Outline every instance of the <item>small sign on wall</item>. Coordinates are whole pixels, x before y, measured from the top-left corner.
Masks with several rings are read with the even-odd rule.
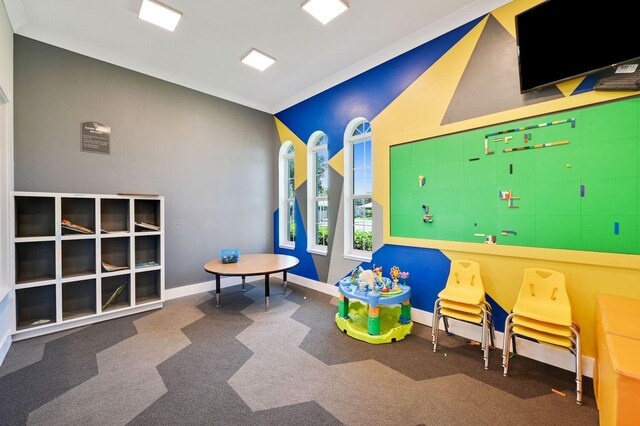
[[[110,127],[106,125],[96,122],[84,122],[82,125],[82,130],[81,151],[106,154],[110,154]]]

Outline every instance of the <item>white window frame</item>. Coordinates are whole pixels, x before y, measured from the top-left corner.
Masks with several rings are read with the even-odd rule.
[[[289,230],[288,215],[288,204],[290,200],[288,197],[288,159],[294,159],[294,171],[295,169],[295,148],[291,141],[286,141],[281,145],[279,152],[279,178],[278,182],[279,208],[279,247],[286,249],[295,249],[295,242],[288,239]],[[294,221],[295,219],[295,187],[294,189]],[[294,152],[288,153],[290,147],[294,147]]]
[[[365,118],[359,117],[354,119],[347,125],[344,135],[344,185],[343,189],[344,219],[344,258],[364,262],[370,262],[372,258],[372,251],[357,250],[353,248],[353,179],[352,175],[353,165],[353,150],[354,144],[370,139],[372,148],[373,148],[373,141],[370,133],[360,136],[354,137],[353,134],[357,127],[365,122],[370,122]],[[372,171],[374,160],[372,151],[371,155]],[[374,219],[372,215],[372,240],[373,234]],[[373,181],[371,198],[373,203]]]
[[[316,244],[317,229],[316,212],[316,201],[327,201],[327,209],[328,207],[328,195],[325,197],[316,197],[315,188],[316,190],[316,155],[320,152],[328,152],[328,144],[317,145],[322,136],[326,138],[326,134],[321,131],[316,131],[311,136],[307,144],[307,252],[320,255],[327,255],[328,249],[328,245],[320,245]],[[327,176],[328,183],[328,168],[325,172]]]
[[[11,124],[12,112],[9,101],[2,87],[0,87],[0,204],[1,208],[0,215],[0,330],[6,330],[8,334],[14,327],[11,323],[3,324],[2,320],[13,316],[13,304],[5,304],[5,299],[12,296],[12,286],[14,270],[9,260],[13,248],[10,244],[10,238],[13,220],[11,215],[12,205],[10,194],[13,188],[13,149]],[[4,336],[0,333],[0,342],[4,341]],[[3,313],[9,310],[8,317]],[[0,363],[3,355],[0,351]],[[3,312],[3,304],[6,308]]]

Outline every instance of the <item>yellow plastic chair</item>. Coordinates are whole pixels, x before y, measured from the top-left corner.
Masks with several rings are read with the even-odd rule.
[[[517,300],[510,315],[506,318],[503,351],[503,375],[507,378],[511,348],[513,342],[513,352],[515,353],[515,337],[520,336],[535,340],[539,343],[549,345],[570,351],[575,356],[576,370],[576,403],[582,405],[582,379],[581,346],[578,326],[572,322],[571,305],[566,289],[565,278],[564,274],[552,270],[531,268],[525,270],[523,282],[519,292]]]
[[[451,262],[451,268],[445,288],[440,292],[434,305],[432,329],[432,335],[433,351],[436,352],[437,347],[440,317],[442,318],[448,334],[448,317],[464,322],[481,325],[482,329],[481,346],[483,351],[484,365],[485,370],[489,368],[489,359],[488,354],[489,346],[488,341],[491,337],[491,346],[494,346],[495,335],[491,307],[485,300],[485,293],[480,273],[480,268],[477,262],[462,260],[457,260]]]

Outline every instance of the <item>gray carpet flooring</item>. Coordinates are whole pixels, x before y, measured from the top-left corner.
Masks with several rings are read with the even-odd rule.
[[[483,370],[480,348],[468,345],[466,339],[441,333],[439,352],[432,353],[430,328],[415,323],[414,332],[402,341],[381,345],[366,344],[341,333],[335,324],[335,298],[292,284],[284,295],[277,280],[272,280],[271,310],[264,312],[264,289],[260,282],[241,293],[239,286],[223,290],[223,306],[216,309],[213,294],[205,293],[166,302],[164,309],[95,324],[91,326],[14,343],[0,369],[0,424],[5,425],[308,425],[359,424],[380,425],[452,425],[470,423],[485,425],[597,425],[598,419],[590,379],[585,378],[584,406],[574,404],[574,374],[519,356],[512,361],[508,379],[502,376],[499,350],[491,351],[491,370]],[[565,398],[551,392],[552,388],[565,392]]]

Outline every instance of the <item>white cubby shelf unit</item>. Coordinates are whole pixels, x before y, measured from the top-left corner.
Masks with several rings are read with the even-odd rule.
[[[32,192],[12,192],[12,279],[14,294],[15,322],[13,332],[14,341],[162,307],[164,300],[164,196],[114,195]]]

